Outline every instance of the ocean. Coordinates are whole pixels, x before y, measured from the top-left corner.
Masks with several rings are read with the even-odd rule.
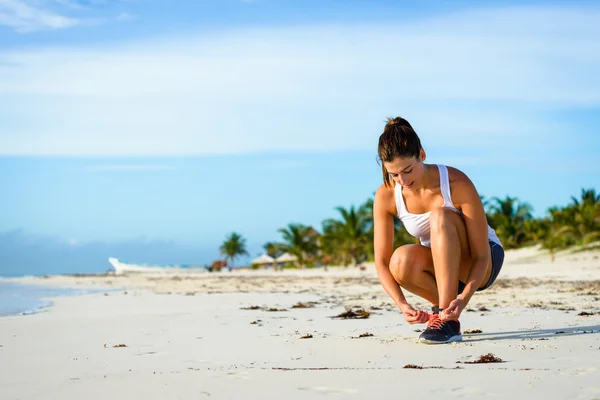
[[[51,298],[67,296],[73,296],[108,291],[105,289],[82,289],[54,287],[36,284],[24,284],[7,281],[0,278],[0,317],[15,315],[24,315],[37,313],[46,311],[52,304]]]

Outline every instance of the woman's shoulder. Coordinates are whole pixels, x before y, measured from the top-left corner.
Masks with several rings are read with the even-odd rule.
[[[395,195],[395,187],[393,186],[388,186],[384,184],[383,184],[378,187],[378,188],[375,193],[375,198],[386,198],[391,197],[392,199]]]
[[[462,171],[457,168],[449,166],[446,166],[448,171],[448,175],[450,183],[453,184],[455,183],[459,185],[468,184],[472,183],[471,182],[471,181],[467,175]]]
[[[473,182],[472,182],[465,172],[453,167],[447,166],[449,179],[449,182],[451,186],[452,198],[456,201],[465,200],[471,197],[475,189]]]
[[[394,215],[396,206],[395,201],[395,190],[394,186],[387,186],[383,184],[375,191],[375,197],[374,202],[378,207],[382,207],[386,210]]]

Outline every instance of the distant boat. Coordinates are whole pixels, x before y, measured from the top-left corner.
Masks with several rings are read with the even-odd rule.
[[[132,273],[187,273],[208,272],[208,270],[205,266],[199,265],[157,265],[139,264],[131,263],[111,257],[108,260],[113,267],[117,275]]]

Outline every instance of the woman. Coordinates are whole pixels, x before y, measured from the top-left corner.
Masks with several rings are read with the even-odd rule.
[[[410,324],[427,323],[427,327],[418,338],[420,342],[432,344],[452,342],[462,340],[459,317],[474,293],[491,286],[499,274],[504,257],[502,246],[493,229],[488,226],[482,202],[473,184],[465,174],[455,168],[432,164],[425,164],[426,154],[415,131],[404,118],[389,119],[379,140],[378,153],[382,168],[384,184],[376,191],[374,203],[374,240],[375,262],[380,282]],[[410,234],[420,239],[420,244],[408,244],[393,250],[394,232],[394,216],[398,216]],[[432,313],[414,309],[406,300],[401,287],[429,301],[432,305]]]

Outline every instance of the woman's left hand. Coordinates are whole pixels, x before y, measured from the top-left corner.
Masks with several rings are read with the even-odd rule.
[[[457,298],[450,303],[448,307],[441,311],[440,316],[441,320],[458,320],[459,317],[466,304],[465,304],[463,300]]]

